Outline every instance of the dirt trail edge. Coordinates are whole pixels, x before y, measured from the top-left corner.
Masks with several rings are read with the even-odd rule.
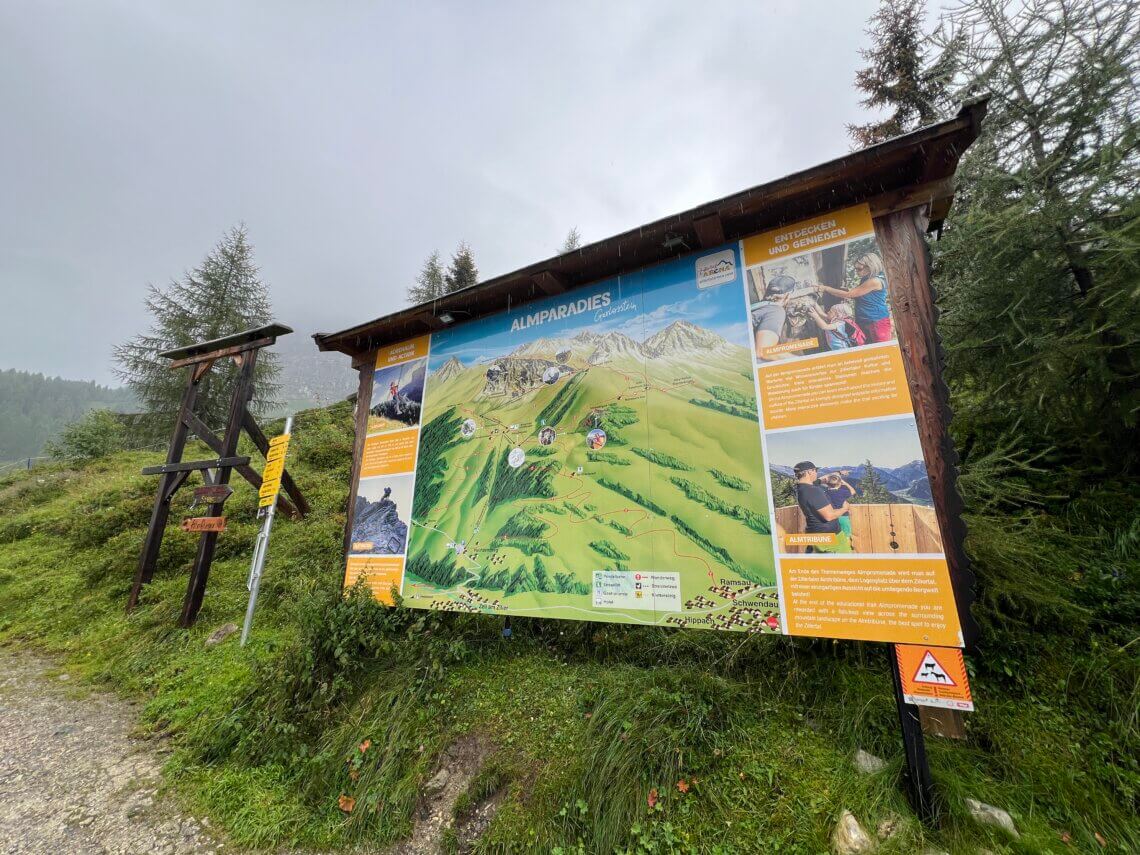
[[[0,853],[179,853],[212,853],[226,850],[208,829],[208,822],[180,814],[157,796],[165,752],[149,743],[128,738],[138,716],[133,705],[107,694],[85,692],[77,698],[65,676],[49,678],[53,663],[30,652],[0,647]]]
[[[160,741],[130,738],[138,717],[136,705],[109,694],[76,688],[64,675],[53,676],[56,665],[49,659],[18,648],[0,647],[0,855],[47,853],[97,855],[186,855],[243,851],[209,829],[209,821],[185,815],[171,800],[159,797],[162,767],[169,752]],[[457,799],[475,777],[491,747],[475,737],[464,737],[445,751],[436,775],[422,794],[412,838],[382,850],[354,847],[352,853],[386,852],[390,855],[424,855],[441,852]],[[489,822],[501,800],[496,792],[477,805],[455,831],[459,852],[467,851]],[[301,855],[299,850],[277,849],[277,855]]]

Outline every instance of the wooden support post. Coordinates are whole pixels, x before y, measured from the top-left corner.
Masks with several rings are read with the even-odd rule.
[[[243,418],[247,404],[253,393],[253,381],[258,351],[254,349],[246,352],[231,398],[226,430],[222,442],[221,458],[235,456],[242,428]],[[193,624],[200,610],[216,545],[218,531],[208,531],[200,536],[199,546],[190,577],[181,615],[178,624],[182,627],[188,627]],[[232,470],[230,467],[221,467],[215,484],[227,484]],[[208,516],[213,517],[222,516],[223,505],[210,505]]]
[[[136,607],[143,585],[152,580],[170,509],[170,503],[174,493],[185,479],[185,475],[178,472],[169,472],[161,477],[157,490],[157,495],[127,605],[128,612]],[[191,369],[166,459],[167,464],[180,463],[185,446],[188,432],[181,415],[192,410],[196,400],[201,376]]]
[[[938,737],[962,740],[966,739],[964,714],[958,710],[921,706],[919,710],[920,723],[924,734]]]
[[[364,444],[366,437],[374,375],[375,353],[370,353],[367,360],[358,365],[359,379],[354,414],[355,418],[354,441],[351,478],[346,510],[346,521],[342,554],[347,557],[351,544],[351,535],[354,521],[355,499],[359,485],[361,464]]]
[[[919,717],[919,708],[905,701],[896,658],[893,649],[890,658],[895,697],[906,761],[905,781],[912,806],[923,823],[931,827],[937,822],[938,814],[932,777],[927,758],[923,733]]]
[[[942,377],[943,352],[936,328],[938,314],[930,274],[929,250],[924,236],[927,223],[927,206],[921,205],[875,217],[873,222],[885,269],[894,326],[899,345],[905,356],[904,363],[918,431],[921,438],[936,517],[941,531],[951,582],[955,595],[964,644],[971,645],[977,637],[978,628],[970,613],[974,578],[964,551],[965,525],[962,518],[963,503],[956,486],[958,456],[948,429],[950,420],[949,391]]]

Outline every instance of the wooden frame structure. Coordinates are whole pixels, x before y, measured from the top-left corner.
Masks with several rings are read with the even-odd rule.
[[[171,360],[169,370],[190,368],[165,463],[143,469],[141,474],[161,476],[153,509],[127,605],[128,612],[137,606],[142,587],[152,579],[169,516],[172,498],[194,472],[200,472],[208,486],[226,486],[234,469],[257,489],[261,486],[261,477],[250,465],[250,458],[237,455],[238,444],[243,428],[263,455],[269,450],[268,440],[247,407],[254,390],[254,374],[260,349],[274,344],[278,336],[291,333],[293,329],[279,324],[270,324],[221,338],[163,352],[157,355]],[[240,369],[231,394],[227,420],[223,435],[220,439],[194,412],[201,381],[218,359],[232,359]],[[193,624],[200,609],[218,537],[218,530],[205,530],[201,535],[178,625],[185,628]],[[285,513],[295,517],[304,516],[310,508],[288,472],[282,476],[282,484],[293,503],[281,498],[279,505]],[[218,456],[214,459],[183,462],[182,456],[191,434],[203,442]],[[216,518],[222,515],[222,501],[209,501],[207,518]]]
[[[346,512],[345,553],[350,542],[362,446],[366,433],[376,351],[382,347],[559,293],[837,209],[862,203],[868,204],[887,275],[890,300],[923,449],[932,449],[928,472],[937,522],[942,534],[965,644],[972,647],[979,631],[970,611],[974,580],[963,546],[962,502],[956,487],[958,457],[947,429],[951,418],[948,389],[942,378],[943,352],[936,330],[937,313],[926,233],[939,231],[954,199],[953,179],[961,154],[976,140],[987,109],[987,97],[965,103],[955,117],[819,165],[531,265],[425,303],[337,332],[312,336],[320,350],[345,353],[359,374],[352,478]]]
[[[955,117],[788,176],[703,205],[407,309],[335,333],[314,335],[319,350],[346,353],[359,373],[353,470],[346,517],[345,553],[350,543],[363,443],[366,436],[375,357],[379,348],[537,300],[852,205],[867,204],[886,272],[893,319],[927,465],[936,521],[941,534],[965,646],[974,646],[979,629],[970,612],[975,581],[964,548],[963,504],[956,486],[958,456],[948,431],[951,415],[948,389],[942,377],[944,355],[936,328],[937,314],[926,233],[938,232],[954,198],[953,177],[962,154],[978,137],[987,106],[986,96],[964,104]],[[919,708],[904,701],[894,656],[890,658],[907,766],[907,784],[916,810],[926,822],[936,818],[931,775],[926,759]]]

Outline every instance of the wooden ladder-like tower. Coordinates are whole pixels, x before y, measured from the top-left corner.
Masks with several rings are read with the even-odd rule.
[[[154,506],[126,609],[132,611],[138,602],[142,587],[152,579],[169,516],[171,499],[193,472],[200,471],[207,485],[227,485],[234,469],[256,489],[261,487],[262,478],[250,465],[250,458],[237,455],[238,442],[243,428],[263,455],[269,451],[268,439],[247,409],[254,390],[254,373],[259,350],[275,343],[278,336],[293,332],[289,326],[271,324],[224,337],[162,352],[158,356],[172,360],[169,370],[190,369],[165,464],[143,468],[142,475],[161,475]],[[218,359],[231,359],[241,368],[232,392],[224,435],[220,438],[195,414],[194,409],[201,381]],[[219,531],[202,531],[178,625],[186,628],[194,623],[201,606]],[[310,509],[287,470],[282,476],[282,485],[293,502],[280,498],[279,507],[292,518],[303,517]],[[216,459],[182,462],[182,456],[191,433],[218,455]],[[208,517],[222,516],[222,503],[210,503]]]

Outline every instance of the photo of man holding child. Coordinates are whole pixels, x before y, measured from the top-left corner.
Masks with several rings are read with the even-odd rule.
[[[782,553],[831,554],[929,554],[943,551],[916,423],[909,417],[869,422],[855,422],[768,433],[767,448],[777,543]]]

